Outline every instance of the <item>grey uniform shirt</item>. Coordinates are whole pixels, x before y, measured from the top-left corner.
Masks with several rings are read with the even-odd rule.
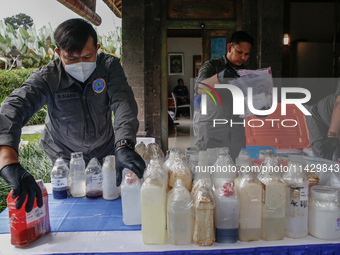
[[[242,147],[243,149],[246,144],[245,130],[243,124],[243,120],[239,116],[233,115],[233,98],[231,92],[227,89],[216,89],[222,101],[222,106],[216,98],[217,103],[216,105],[209,95],[207,98],[207,115],[200,115],[198,126],[199,125],[196,146],[204,150],[208,148],[221,147],[229,147],[230,154],[234,160]],[[199,82],[205,79],[209,78],[225,69],[224,77],[225,79],[224,83],[228,83],[228,79],[235,79],[239,77],[236,71],[234,70],[225,56],[218,59],[210,60],[204,63],[199,72],[198,77]],[[223,119],[228,121],[228,123],[224,125],[217,125],[213,127],[213,119]],[[233,121],[234,125],[230,127],[231,120]],[[245,69],[245,66],[240,67]]]
[[[39,110],[43,105],[47,105],[48,112],[45,122],[46,123],[41,140],[41,144],[44,150],[53,160],[61,156],[65,159],[69,159],[72,152],[83,152],[85,161],[89,161],[93,156],[101,159],[107,155],[114,153],[114,142],[123,139],[128,139],[135,141],[139,123],[137,119],[137,107],[131,87],[129,86],[119,59],[107,54],[102,53],[97,56],[97,65],[95,70],[83,85],[78,82],[66,73],[59,59],[51,62],[47,65],[36,70],[22,85],[19,89],[14,90],[12,94],[5,99],[1,105],[0,112],[0,145],[6,145],[18,150],[18,145],[20,141],[21,129],[35,112]],[[114,114],[114,131],[112,125],[111,110]]]
[[[326,138],[331,122],[332,114],[337,96],[340,95],[340,81],[335,92],[335,93],[328,96],[321,100],[317,103],[310,107],[310,111],[313,116],[307,116],[306,118],[307,126],[308,124],[310,143],[311,145],[315,142]]]

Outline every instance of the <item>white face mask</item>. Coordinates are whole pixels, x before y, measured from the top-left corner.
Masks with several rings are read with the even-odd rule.
[[[65,67],[64,67],[66,72],[74,78],[79,81],[82,82],[86,81],[89,77],[94,71],[96,67],[96,61],[92,62],[80,62],[72,64],[65,64],[65,61],[64,63]]]

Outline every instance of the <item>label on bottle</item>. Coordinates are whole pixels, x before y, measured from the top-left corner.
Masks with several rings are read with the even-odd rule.
[[[340,230],[340,218],[337,218],[336,221],[336,230]]]
[[[103,178],[102,174],[98,174],[94,175],[88,175],[86,180],[87,184],[100,185],[102,184]]]
[[[290,189],[290,198],[292,199],[304,201],[308,200],[308,189],[303,187],[295,187],[291,186]]]
[[[51,183],[53,188],[63,188],[68,186],[68,182],[66,177],[64,178],[51,178]]]
[[[27,226],[30,226],[35,224],[33,223],[37,220],[46,216],[46,211],[45,204],[42,204],[44,205],[41,208],[37,207],[32,209],[30,212],[26,213],[26,220]]]
[[[303,201],[307,201],[308,199],[308,188],[305,188],[301,187],[300,190],[300,200]]]

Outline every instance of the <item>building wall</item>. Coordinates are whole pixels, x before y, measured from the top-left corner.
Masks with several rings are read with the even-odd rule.
[[[184,53],[184,75],[168,75],[168,96],[171,96],[171,92],[173,92],[174,87],[177,86],[177,81],[179,78],[183,79],[185,85],[189,88],[190,78],[193,78],[193,55],[201,55],[201,50],[202,38],[167,38],[167,49],[168,53]]]
[[[155,137],[158,144],[160,144],[161,136],[161,52],[162,42],[161,19],[161,5],[160,1],[154,0],[124,0],[122,3],[122,57],[123,67],[129,83],[133,90],[138,107],[138,119],[140,124],[137,136],[148,136]]]

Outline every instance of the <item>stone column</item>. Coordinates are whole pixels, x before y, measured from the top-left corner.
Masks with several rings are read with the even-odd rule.
[[[146,136],[146,115],[145,108],[146,102],[145,79],[145,60],[144,44],[145,40],[144,36],[145,32],[145,23],[144,0],[124,0],[122,3],[122,64],[129,84],[132,88],[138,107],[138,113],[139,127],[138,136]]]

